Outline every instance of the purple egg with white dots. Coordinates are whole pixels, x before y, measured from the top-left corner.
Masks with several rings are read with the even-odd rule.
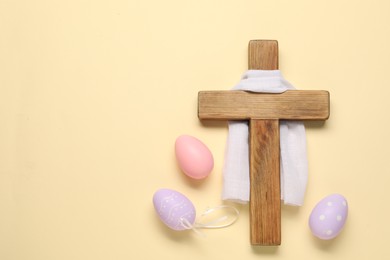
[[[193,226],[195,222],[196,212],[195,208],[191,201],[185,196],[179,192],[169,189],[161,189],[156,191],[153,197],[153,202],[155,210],[159,217],[161,221],[171,229],[179,231],[189,229]]]
[[[347,201],[343,195],[337,194],[332,194],[327,196],[317,203],[313,209],[309,218],[309,226],[313,235],[321,239],[325,240],[329,240],[334,238],[339,235],[343,228],[345,224],[348,214],[348,205]]]

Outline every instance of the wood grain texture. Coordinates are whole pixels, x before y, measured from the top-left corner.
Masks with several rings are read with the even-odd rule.
[[[280,94],[258,93],[253,93],[242,91],[202,91],[198,93],[198,115],[200,119],[228,120],[247,120],[251,118],[265,119],[270,118],[274,118],[290,120],[326,120],[329,116],[329,92],[325,91],[303,90],[291,90]]]
[[[248,69],[253,70],[278,70],[278,42],[275,40],[250,40],[248,48]]]
[[[280,183],[279,158],[279,123],[278,116],[280,112],[290,110],[295,112],[290,103],[286,104],[277,99],[286,95],[251,95],[255,93],[241,92],[237,92],[234,101],[223,100],[228,104],[239,104],[240,107],[236,107],[232,109],[239,113],[244,111],[250,120],[250,200],[250,241],[252,245],[280,245],[281,241]],[[259,70],[278,70],[278,45],[277,41],[262,40],[253,40],[249,42],[248,51],[248,69]],[[251,96],[256,97],[256,101],[251,99]],[[263,101],[258,99],[264,97]],[[298,102],[292,102],[294,105]],[[244,99],[239,99],[239,96]],[[225,109],[223,113],[227,112]]]
[[[280,245],[281,241],[281,211],[280,188],[280,174],[279,127],[279,120],[275,119],[271,120],[266,120],[252,119],[250,122],[250,220],[251,224],[250,235],[251,245]]]

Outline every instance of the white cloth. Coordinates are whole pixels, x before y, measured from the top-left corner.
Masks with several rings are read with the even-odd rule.
[[[306,142],[305,129],[302,122],[294,121],[287,121],[280,120],[280,144],[281,160],[280,164],[281,184],[281,197],[285,204],[299,206],[303,204],[307,181],[308,171],[306,149]],[[223,188],[222,199],[245,203],[249,201],[250,188],[249,171],[249,148],[248,141],[249,133],[247,121],[231,121],[227,124],[229,128],[223,173],[224,177],[224,184]],[[243,76],[241,80],[232,90],[243,90],[253,92],[276,93],[281,93],[290,89],[295,89],[290,83],[285,80],[279,70],[249,70]]]

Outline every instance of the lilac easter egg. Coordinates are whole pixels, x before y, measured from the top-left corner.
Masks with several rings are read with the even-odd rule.
[[[153,200],[154,208],[162,222],[170,228],[174,230],[183,230],[191,228],[187,224],[193,225],[195,221],[196,213],[195,208],[191,201],[187,197],[180,193],[174,190],[168,189],[161,189],[154,193]]]
[[[313,235],[321,239],[326,240],[332,239],[336,237],[340,233],[344,226],[347,218],[348,212],[348,206],[347,201],[342,195],[338,194],[333,194],[324,198],[320,201],[317,204],[313,209],[309,218],[309,226]]]
[[[176,156],[179,166],[184,173],[188,176],[194,179],[202,179],[208,176],[211,172],[213,168],[214,164],[214,160],[211,152],[207,146],[203,142],[196,138],[188,135],[182,135],[176,139],[175,146],[175,152]]]

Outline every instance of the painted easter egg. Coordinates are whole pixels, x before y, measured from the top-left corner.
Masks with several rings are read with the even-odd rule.
[[[180,193],[174,190],[168,189],[161,189],[154,193],[153,202],[155,210],[162,222],[170,228],[174,230],[185,230],[191,228],[195,222],[196,213],[195,208],[191,201],[187,197]]]
[[[187,135],[182,135],[176,139],[175,146],[175,152],[178,163],[181,170],[188,176],[194,179],[202,179],[208,176],[211,172],[213,168],[214,164],[214,160],[211,152],[207,146],[197,138]]]
[[[326,197],[319,201],[313,209],[309,218],[309,226],[313,235],[321,239],[326,240],[332,239],[336,237],[342,230],[345,224],[347,218],[348,212],[348,206],[347,201],[342,195],[338,194],[333,194]]]

